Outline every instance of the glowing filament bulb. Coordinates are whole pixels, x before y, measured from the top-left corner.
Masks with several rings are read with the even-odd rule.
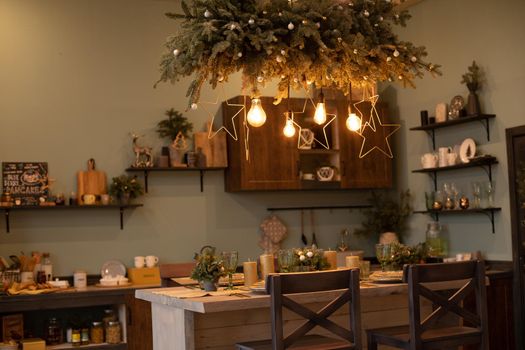
[[[288,112],[287,114],[285,126],[283,129],[283,133],[286,137],[290,138],[294,136],[296,132],[294,125],[293,118],[293,112]]]
[[[317,104],[314,116],[314,122],[320,125],[326,122],[327,119],[325,102],[324,95],[321,89],[321,93],[319,95],[319,101]]]
[[[361,129],[361,119],[354,113],[350,113],[346,121],[346,126],[350,131],[354,131],[355,132]]]
[[[250,125],[254,127],[259,127],[263,125],[265,123],[266,119],[266,114],[263,108],[262,107],[261,100],[258,98],[253,98],[251,101],[251,107],[248,113],[247,114],[247,120]]]

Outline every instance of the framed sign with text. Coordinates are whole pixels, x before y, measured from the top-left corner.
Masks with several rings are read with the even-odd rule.
[[[47,196],[48,192],[48,166],[47,162],[2,162],[2,188],[4,193],[10,193],[12,198],[17,198],[21,200],[21,205],[38,205],[40,196]]]

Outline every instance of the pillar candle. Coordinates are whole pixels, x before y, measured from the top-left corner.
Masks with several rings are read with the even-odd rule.
[[[349,268],[359,268],[360,266],[359,256],[347,256],[346,259],[346,267]]]
[[[334,270],[337,269],[337,253],[338,252],[329,250],[330,251],[324,251],[324,256],[327,260],[330,266],[330,269]]]
[[[270,273],[274,273],[275,272],[274,265],[274,258],[273,254],[264,254],[260,256],[260,263],[261,269],[260,267],[261,272],[261,276],[264,281],[266,280],[266,276]]]
[[[250,287],[258,281],[257,268],[257,263],[254,261],[243,262],[244,282],[245,287]]]

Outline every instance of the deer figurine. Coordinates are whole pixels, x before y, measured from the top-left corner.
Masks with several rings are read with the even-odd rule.
[[[138,139],[145,135],[138,135],[133,132],[130,133],[132,139],[133,151],[135,155],[135,160],[131,167],[153,167],[154,165],[153,157],[152,152],[152,147],[138,146]]]

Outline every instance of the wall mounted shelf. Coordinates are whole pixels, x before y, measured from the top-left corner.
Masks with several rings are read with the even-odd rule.
[[[437,190],[437,173],[440,172],[460,169],[476,167],[480,167],[486,171],[489,181],[492,181],[492,165],[498,164],[498,160],[492,156],[482,156],[482,157],[471,159],[469,163],[463,163],[450,166],[434,168],[428,168],[413,170],[412,173],[427,173],[433,176],[434,186],[434,190]]]
[[[6,226],[6,232],[9,233],[10,231],[10,218],[11,212],[20,211],[51,211],[74,210],[96,210],[94,209],[107,210],[118,209],[120,216],[120,229],[122,230],[124,227],[123,216],[124,210],[137,208],[143,206],[143,204],[135,204],[121,205],[116,204],[112,205],[81,205],[59,206],[22,206],[0,207],[0,211],[4,211],[5,222]]]
[[[434,217],[435,221],[439,221],[439,215],[465,215],[474,213],[478,213],[487,215],[492,225],[492,233],[495,233],[494,216],[495,212],[501,211],[501,208],[497,207],[491,208],[473,208],[458,210],[440,210],[414,211],[414,213],[423,214],[428,214]]]
[[[444,122],[436,123],[410,128],[410,130],[414,130],[425,131],[431,135],[432,139],[433,148],[435,151],[435,130],[437,129],[454,126],[462,124],[467,123],[478,121],[484,124],[487,136],[487,141],[490,141],[490,137],[489,120],[497,116],[493,114],[480,114],[482,115],[460,117],[457,119],[448,120]]]
[[[203,185],[204,173],[208,171],[217,171],[226,169],[226,167],[206,167],[202,168],[196,167],[191,167],[169,168],[161,167],[139,168],[135,168],[131,167],[126,169],[127,172],[143,172],[145,188],[145,192],[148,193],[148,176],[150,172],[200,172],[200,191],[203,192]]]
[[[299,207],[270,207],[266,209],[271,212],[276,211],[290,211],[313,210],[325,210],[348,209],[361,209],[370,208],[373,206],[369,205],[347,205],[343,206],[321,206]]]

